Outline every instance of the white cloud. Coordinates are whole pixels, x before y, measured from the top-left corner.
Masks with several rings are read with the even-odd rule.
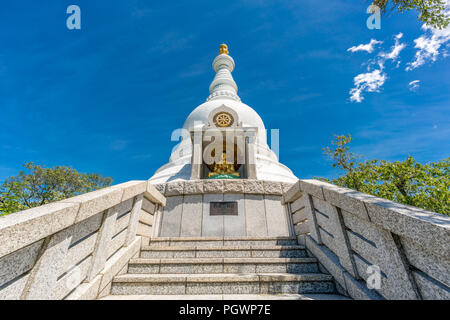
[[[413,61],[409,63],[405,70],[409,71],[419,67],[429,61],[435,62],[439,56],[442,52],[445,57],[447,53],[440,50],[442,46],[450,40],[450,25],[446,28],[441,30],[433,28],[425,24],[421,26],[423,31],[424,29],[424,34],[418,38],[414,40],[415,44],[415,48],[418,49],[416,53]],[[449,1],[447,1],[446,6],[446,14],[450,16],[450,8]]]
[[[394,46],[391,47],[391,52],[389,53],[385,53],[383,52],[379,54],[379,58],[380,56],[383,60],[383,64],[385,60],[389,60],[389,59],[394,61],[398,58],[400,53],[406,46],[406,44],[402,43],[400,43],[400,39],[403,37],[403,33],[400,33],[395,36],[395,42]]]
[[[350,101],[353,102],[361,103],[364,98],[363,93],[366,92],[379,92],[380,89],[384,84],[387,78],[387,74],[383,71],[385,67],[386,60],[398,61],[401,51],[407,46],[403,43],[400,43],[400,39],[404,36],[401,32],[394,36],[395,44],[391,48],[390,52],[381,52],[374,58],[368,61],[367,73],[361,73],[354,78],[354,85],[355,87],[350,90]],[[377,68],[372,71],[370,70],[373,68]],[[399,60],[397,66],[401,63]],[[373,38],[370,43],[373,43]]]
[[[412,81],[408,84],[409,88],[410,91],[414,91],[418,89],[420,85],[419,86],[420,80],[415,80],[413,81]]]
[[[371,72],[360,74],[354,77],[354,83],[355,87],[350,90],[350,101],[360,103],[364,98],[362,94],[366,91],[369,92],[378,92],[380,87],[382,86],[387,78],[386,74],[380,69],[376,69]]]
[[[357,46],[354,46],[346,50],[349,51],[354,52],[361,51],[365,51],[369,53],[372,53],[376,44],[380,44],[384,42],[380,41],[378,41],[372,38],[368,44],[361,44]]]

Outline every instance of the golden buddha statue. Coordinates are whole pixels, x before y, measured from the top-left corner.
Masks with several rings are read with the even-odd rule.
[[[218,175],[227,175],[236,177],[240,177],[240,173],[236,172],[235,170],[235,166],[233,163],[227,162],[226,157],[226,153],[222,153],[222,162],[220,163],[215,163],[213,166],[213,172],[208,173],[208,178]]]

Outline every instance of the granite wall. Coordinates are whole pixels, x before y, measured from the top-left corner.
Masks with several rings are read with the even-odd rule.
[[[281,198],[283,191],[288,189],[293,184],[287,184],[276,182],[245,179],[234,180],[196,180],[173,182],[155,185],[158,190],[166,196],[167,204],[156,219],[157,229],[155,235],[162,237],[265,237],[290,236],[291,232],[291,224],[289,215],[286,210],[287,208],[281,204]],[[238,208],[238,215],[226,215],[214,216],[210,215],[210,202],[221,202],[224,201],[236,201]]]
[[[290,208],[299,242],[304,244],[311,254],[319,260],[322,267],[334,276],[340,291],[356,299],[450,299],[450,217],[394,202],[315,180],[298,180],[283,196],[283,200]],[[379,278],[379,287],[377,283],[377,274]]]
[[[165,198],[151,185],[146,181],[131,181],[125,183],[9,215],[0,218],[0,300],[10,299],[93,299],[109,294],[112,279],[116,275],[126,271],[128,261],[139,253],[142,238],[138,235],[149,231],[142,226],[151,225],[151,216],[160,206],[165,204]]]

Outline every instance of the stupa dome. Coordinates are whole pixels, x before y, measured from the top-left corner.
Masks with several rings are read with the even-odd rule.
[[[211,125],[213,114],[218,110],[227,110],[233,120],[237,119],[233,125],[244,130],[251,128],[255,133],[255,141],[252,141],[252,156],[255,160],[256,179],[283,182],[294,182],[298,180],[288,168],[279,162],[277,157],[267,144],[267,133],[262,119],[254,109],[243,103],[237,93],[238,88],[231,74],[235,67],[235,63],[232,57],[228,55],[228,46],[221,44],[219,54],[214,60],[212,66],[216,74],[209,88],[210,94],[205,102],[194,109],[185,120],[181,134],[183,137],[181,142],[172,152],[169,163],[161,167],[150,179],[153,183],[160,183],[172,181],[191,179],[193,144],[191,138],[191,133],[196,130],[201,130]]]

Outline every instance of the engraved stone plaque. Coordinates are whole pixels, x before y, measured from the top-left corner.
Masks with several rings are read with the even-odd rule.
[[[238,215],[238,205],[236,201],[226,201],[224,202],[210,202],[210,216],[225,215]]]

